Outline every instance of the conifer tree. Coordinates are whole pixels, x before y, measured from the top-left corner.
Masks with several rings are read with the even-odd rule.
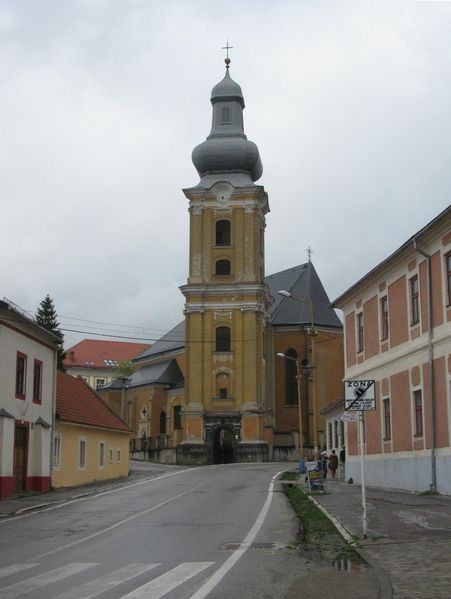
[[[60,329],[60,324],[57,319],[57,315],[52,298],[47,294],[41,302],[39,307],[35,315],[35,319],[38,324],[55,334],[60,340],[57,350],[57,366],[58,370],[65,371],[64,364],[64,360],[66,356],[66,353],[63,348],[64,336]]]

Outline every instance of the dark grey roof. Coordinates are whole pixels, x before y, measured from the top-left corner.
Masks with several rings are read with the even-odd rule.
[[[0,417],[9,418],[13,419],[14,417],[13,415],[8,412],[3,408],[0,408]]]
[[[274,300],[270,310],[271,324],[278,325],[303,324],[307,325],[311,323],[310,305],[293,298],[281,296],[277,291],[286,290],[295,296],[312,302],[313,312],[313,323],[317,326],[323,326],[337,328],[342,328],[342,324],[334,310],[312,263],[308,262],[298,266],[276,273],[265,278],[266,283]]]
[[[183,376],[175,359],[172,359],[157,363],[144,366],[135,372],[131,377],[129,387],[141,386],[148,384],[160,384],[174,386],[183,381]]]
[[[126,386],[129,388],[152,384],[157,384],[166,385],[172,387],[181,385],[184,381],[183,375],[175,359],[172,358],[156,363],[144,366],[132,374],[128,381]],[[109,389],[122,389],[123,383],[122,379],[117,379],[102,387],[102,390]]]
[[[134,362],[138,362],[150,356],[157,356],[158,354],[162,354],[185,348],[185,322],[184,320],[165,335],[133,360]]]

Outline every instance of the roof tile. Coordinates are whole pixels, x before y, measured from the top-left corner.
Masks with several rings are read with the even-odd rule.
[[[80,378],[75,378],[58,370],[57,375],[56,404],[56,413],[57,417],[64,421],[90,426],[128,432],[129,430],[124,422],[117,416],[113,412],[94,391],[91,387]]]

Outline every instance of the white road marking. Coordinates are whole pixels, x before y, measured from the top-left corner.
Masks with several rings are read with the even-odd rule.
[[[0,578],[8,576],[28,569],[36,566],[39,564],[31,563],[23,563],[19,564],[11,564],[11,565],[0,568]]]
[[[188,562],[181,564],[126,595],[121,599],[158,599],[176,588],[188,580],[201,572],[213,564],[215,562]]]
[[[136,513],[129,517],[117,522],[113,525],[98,531],[80,539],[38,555],[33,557],[40,560],[45,557],[72,547],[97,537],[110,531],[120,526],[137,518],[141,518],[142,516],[158,509],[192,492],[207,483],[204,482],[184,492],[170,498],[158,504],[143,511]]]
[[[145,564],[138,563],[134,563],[126,566],[115,571],[99,577],[80,586],[74,588],[58,595],[58,599],[90,599],[127,581],[156,567],[162,564],[157,563]]]
[[[90,495],[81,497],[77,497],[71,500],[59,502],[55,505],[50,505],[49,507],[41,509],[37,512],[32,511],[8,518],[4,518],[0,519],[0,524],[7,523],[19,519],[28,518],[36,514],[55,510],[71,504],[89,500],[94,500],[105,495],[118,492],[122,490],[160,480],[169,477],[189,472],[198,469],[198,467],[192,468],[169,473],[161,476],[143,480],[116,488]]]
[[[270,484],[266,500],[254,524],[239,547],[209,579],[189,598],[192,599],[203,599],[209,595],[212,590],[216,587],[235,564],[245,553],[254,541],[264,522],[266,516],[269,510],[273,495],[275,482],[276,478],[284,471],[282,470],[273,477]]]
[[[47,585],[65,578],[97,565],[97,563],[84,563],[74,562],[72,563],[29,578],[18,583],[11,585],[0,590],[1,599],[14,599],[20,595],[40,589]]]

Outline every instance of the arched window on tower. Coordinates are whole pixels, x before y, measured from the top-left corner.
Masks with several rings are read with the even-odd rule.
[[[217,246],[226,246],[230,245],[231,241],[231,225],[230,221],[226,220],[220,220],[216,222],[216,233],[215,242]]]
[[[285,365],[285,405],[297,405],[298,401],[297,384],[297,368],[295,360],[297,359],[298,355],[294,349],[290,348],[285,354],[289,359],[284,359]]]
[[[230,107],[222,107],[221,112],[221,124],[230,124],[231,122],[231,111]]]
[[[166,434],[166,412],[164,411],[163,410],[160,414],[160,434]]]
[[[231,264],[230,260],[224,259],[222,259],[215,262],[215,275],[221,275],[219,276],[230,275],[231,273]]]
[[[220,352],[227,352],[231,351],[231,331],[230,327],[225,326],[221,326],[216,329],[215,351]]]

